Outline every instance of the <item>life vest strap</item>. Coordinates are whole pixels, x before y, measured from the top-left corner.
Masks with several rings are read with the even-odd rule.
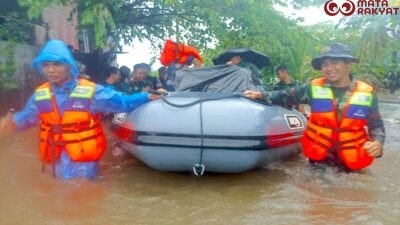
[[[309,134],[304,133],[303,136],[308,139],[315,144],[320,146],[321,147],[326,148],[324,149],[329,149],[330,147],[320,142],[315,142],[315,139],[314,139],[308,135]]]
[[[341,141],[340,144],[343,145],[351,143],[355,143],[357,141],[362,139],[367,138],[367,137],[366,133],[364,133],[358,137],[350,139],[345,141]]]
[[[350,146],[346,146],[339,148],[342,150],[352,150],[356,149],[356,146],[354,145]]]
[[[334,132],[354,132],[358,130],[356,130],[347,129],[336,127],[326,126],[328,125],[322,124],[320,125],[315,123],[315,122],[312,121],[310,122],[317,126],[329,129],[333,131]]]
[[[80,128],[75,130],[71,129],[72,130],[62,130],[62,126],[55,125],[51,127],[51,130],[52,134],[60,134],[71,133],[82,132],[94,129],[100,126],[100,123],[97,123],[90,127],[86,126],[84,128]],[[42,131],[46,131],[46,129],[42,128],[41,129]]]
[[[84,138],[83,138],[79,140],[62,141],[55,141],[52,143],[56,146],[64,146],[68,144],[78,143],[93,139],[97,138],[98,136],[102,135],[103,132],[98,132],[100,133]]]
[[[77,126],[88,126],[94,123],[100,123],[96,120],[91,121],[93,120],[89,121],[81,122],[74,123],[62,124],[53,124],[43,121],[43,124],[44,126],[53,127],[67,128]]]
[[[320,137],[329,142],[334,143],[334,141],[329,137],[324,134],[319,133],[317,130],[309,126],[307,126],[307,130],[315,134]]]
[[[93,124],[99,123],[101,122],[99,114],[97,114],[92,117],[92,120],[90,120],[82,122],[67,123],[63,124],[56,124],[48,123],[47,121],[43,121],[42,119],[42,124],[45,126],[53,127],[55,126],[59,126],[63,128],[65,127],[82,126],[89,126]]]

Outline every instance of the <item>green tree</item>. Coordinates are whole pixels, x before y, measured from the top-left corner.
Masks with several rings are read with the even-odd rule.
[[[275,65],[283,63],[288,64],[292,73],[295,78],[303,81],[313,74],[310,68],[311,55],[315,52],[314,45],[319,42],[310,30],[298,25],[298,18],[288,18],[281,12],[277,11],[272,3],[267,3],[259,1],[254,1],[250,3],[247,1],[233,1],[231,7],[224,8],[223,14],[230,18],[229,23],[229,27],[223,26],[214,28],[214,34],[217,40],[217,44],[216,49],[207,54],[208,57],[214,57],[219,53],[229,48],[250,47],[266,53],[271,57],[271,66],[264,69],[263,73],[265,82],[268,82],[271,78],[275,76],[272,71]]]
[[[79,29],[92,29],[95,33],[96,45],[100,48],[105,47],[107,40],[112,39],[117,44],[130,44],[136,38],[140,40],[146,39],[151,41],[155,48],[161,48],[162,41],[168,38],[195,46],[208,51],[202,51],[206,64],[211,65],[211,59],[228,48],[245,47],[251,47],[269,55],[271,59],[271,64],[285,63],[290,66],[293,76],[302,81],[320,74],[312,69],[310,63],[313,56],[318,53],[321,47],[332,42],[342,42],[348,44],[361,60],[360,65],[355,67],[355,72],[375,74],[382,77],[390,68],[397,68],[398,61],[396,57],[400,36],[399,19],[395,17],[389,17],[379,18],[366,16],[362,17],[353,16],[342,20],[339,25],[324,23],[311,26],[302,26],[298,24],[303,19],[284,14],[276,10],[275,5],[297,9],[308,7],[323,6],[326,0],[312,0],[308,1],[294,0],[273,0],[269,1],[257,0],[184,0],[87,0],[83,1],[73,0],[44,0],[40,1],[18,0],[21,5],[28,8],[28,13],[31,18],[38,17],[44,8],[53,4],[64,5],[76,5],[75,10],[71,13],[78,13]],[[262,71],[266,80],[272,75],[272,65]]]
[[[400,23],[398,16],[390,16],[386,15],[376,16],[367,16],[355,16],[343,19],[341,22],[344,32],[354,34],[353,38],[349,41],[355,48],[360,59],[360,64],[357,68],[357,72],[363,76],[375,81],[376,85],[382,85],[383,78],[390,72],[400,73],[399,62],[397,55],[400,44]]]
[[[14,54],[17,43],[25,43],[31,41],[31,33],[33,33],[33,23],[38,21],[29,21],[24,9],[19,6],[14,0],[3,0],[0,9],[0,41],[3,41],[0,44],[0,89],[5,90],[14,89],[18,87],[17,83],[16,83],[12,77],[15,72],[17,67],[17,63]]]
[[[139,0],[135,1],[125,0],[87,0],[83,1],[73,0],[47,0],[41,1],[17,0],[21,5],[29,8],[28,13],[31,18],[39,17],[43,9],[48,6],[55,5],[72,5],[76,6],[72,13],[78,13],[79,29],[91,28],[94,32],[96,46],[101,48],[105,47],[107,40],[111,38],[116,43],[130,44],[136,37],[140,40],[145,39],[152,41],[164,40],[167,36],[179,40],[192,40],[203,46],[212,39],[212,35],[205,22],[204,17],[210,15],[209,10],[203,10],[202,5],[204,5],[203,1],[197,0],[182,1],[176,0]]]

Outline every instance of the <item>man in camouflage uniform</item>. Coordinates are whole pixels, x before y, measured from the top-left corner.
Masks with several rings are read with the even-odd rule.
[[[288,89],[292,87],[295,87],[300,85],[300,83],[290,77],[287,66],[282,64],[277,66],[276,66],[274,70],[275,74],[279,79],[280,81],[276,84],[274,84],[273,89],[274,90],[284,90]]]
[[[312,63],[313,68],[321,71],[326,79],[323,88],[332,90],[335,113],[337,121],[341,121],[344,114],[344,110],[347,105],[356,85],[357,81],[353,79],[349,71],[351,63],[360,61],[349,53],[347,46],[337,43],[322,49],[321,54],[313,58]],[[379,111],[377,95],[373,90],[372,95],[371,104],[365,116],[369,140],[364,143],[362,147],[369,156],[373,158],[378,158],[382,156],[382,150],[385,137],[385,130],[382,118]],[[249,90],[244,91],[245,96],[254,99],[260,99],[277,104],[283,104],[292,101],[296,103],[311,103],[320,99],[312,97],[312,86],[310,82],[301,86],[290,88],[285,90],[265,92],[261,92]],[[319,164],[321,163],[336,166],[346,171],[350,171],[339,158],[338,153],[342,149],[333,147],[329,151],[328,157],[321,161],[316,162]],[[317,163],[310,159],[311,164]],[[341,129],[333,132],[343,132]],[[312,109],[311,118],[314,113]],[[303,145],[303,151],[306,146]]]
[[[150,67],[148,64],[142,63],[138,63],[140,64],[135,64],[133,70],[133,79],[131,83],[130,82],[130,87],[127,94],[131,94],[143,92],[147,92],[150,90],[157,90],[156,83],[157,85],[157,78],[149,76],[150,71]]]
[[[287,66],[282,64],[275,67],[274,71],[280,81],[276,84],[273,85],[272,89],[276,91],[281,90],[287,90],[294,87],[299,86],[300,86],[300,83],[290,77]],[[303,104],[295,103],[289,99],[288,98],[288,102],[284,102],[283,105],[296,108],[300,112],[304,113],[304,108]]]

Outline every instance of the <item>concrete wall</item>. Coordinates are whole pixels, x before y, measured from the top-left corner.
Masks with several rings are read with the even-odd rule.
[[[40,47],[33,46],[22,44],[17,44],[15,51],[15,58],[17,65],[17,69],[13,76],[13,80],[17,83],[19,87],[13,90],[0,90],[0,113],[4,112],[10,108],[14,108],[18,110],[22,108],[26,101],[33,92],[34,90],[43,80],[40,76],[35,73],[32,67],[32,61],[37,55],[40,50]],[[5,57],[1,53],[1,49],[5,47],[8,43],[0,41],[0,60],[5,60],[1,57]]]

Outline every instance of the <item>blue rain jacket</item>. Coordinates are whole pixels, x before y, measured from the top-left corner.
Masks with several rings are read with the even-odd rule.
[[[43,76],[41,63],[47,61],[61,62],[70,65],[73,78],[62,87],[58,87],[52,84],[51,85],[56,102],[61,115],[63,114],[68,97],[78,83],[78,72],[76,64],[69,50],[63,42],[58,40],[53,40],[48,42],[33,63],[33,67]],[[122,112],[128,112],[133,110],[143,104],[149,101],[148,93],[140,93],[132,95],[126,95],[109,88],[96,84],[91,106],[91,111],[92,115],[102,112],[109,112],[113,113]],[[56,176],[67,178],[82,177],[86,177],[90,178],[96,176],[98,172],[98,161],[92,162],[74,162],[63,150],[59,159],[56,163]],[[30,98],[22,111],[14,113],[13,118],[17,126],[17,131],[21,131],[31,126],[38,125],[39,121],[39,112],[35,102],[35,93]]]

